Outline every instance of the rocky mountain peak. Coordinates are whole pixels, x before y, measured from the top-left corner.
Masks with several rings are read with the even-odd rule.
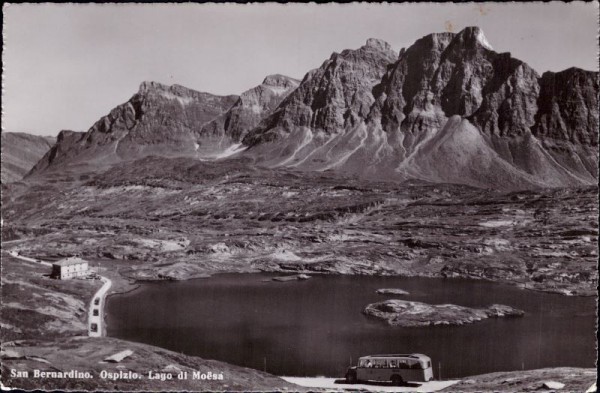
[[[138,90],[138,94],[143,95],[176,95],[181,97],[184,96],[192,96],[200,92],[198,92],[180,85],[168,85],[153,81],[145,81],[140,84],[140,86]]]
[[[203,101],[207,100],[212,101],[215,99],[219,99],[222,97],[207,93],[198,91],[176,84],[168,85],[153,81],[145,81],[140,84],[138,95],[144,97],[151,97],[159,99],[177,100],[182,104],[189,104],[198,100]],[[238,97],[232,95],[230,96],[223,96],[229,99],[234,99]]]
[[[234,105],[225,113],[203,126],[199,133],[201,135],[200,150],[210,154],[239,143],[241,139],[265,117],[269,115],[290,93],[298,87],[300,81],[282,74],[275,74],[266,76],[261,84],[242,93]]]
[[[421,38],[393,60],[390,45],[380,40],[369,39],[362,48],[334,53],[321,67],[308,73],[298,88],[268,117],[242,140],[249,148],[247,154],[253,154],[268,165],[289,166],[311,170],[335,170],[359,175],[401,179],[414,177],[435,182],[454,182],[487,187],[525,188],[531,186],[566,186],[574,184],[590,184],[597,181],[597,154],[592,147],[597,146],[598,108],[598,74],[569,69],[560,73],[548,73],[541,77],[525,63],[507,53],[496,53],[479,27],[468,27],[457,33],[434,33]]]
[[[178,85],[167,85],[152,81],[141,82],[138,92],[126,102],[114,108],[105,116],[100,119],[85,133],[79,133],[64,131],[59,134],[56,145],[45,155],[33,169],[31,173],[41,172],[50,167],[59,167],[63,165],[79,164],[104,166],[149,155],[184,156],[195,156],[197,152],[197,132],[207,123],[227,111],[238,100],[238,96],[219,96],[194,90]]]
[[[368,38],[366,42],[366,47],[374,48],[375,49],[388,52],[393,51],[393,50],[390,44],[385,41],[381,39],[373,38]]]
[[[455,33],[447,32],[441,33],[433,33],[425,36],[417,40],[413,45],[408,48],[403,53],[413,52],[432,51],[441,52],[445,50],[456,35]]]
[[[365,45],[357,49],[347,49],[339,53],[335,53],[318,68],[308,72],[300,84],[279,106],[271,115],[266,118],[244,138],[244,144],[253,145],[263,141],[275,140],[294,127],[309,127],[329,133],[335,133],[352,124],[358,124],[360,118],[366,118],[374,101],[373,90],[386,71],[388,65],[396,61],[397,55],[384,40],[369,39]]]
[[[293,86],[297,86],[300,82],[293,78],[283,75],[279,74],[267,75],[261,84],[269,86],[274,86],[288,88]]]
[[[73,138],[74,136],[79,137],[83,136],[84,134],[83,132],[79,132],[70,130],[61,130],[58,134],[56,138],[56,142],[61,142],[67,139]]]
[[[170,87],[169,86],[153,81],[142,81],[140,85],[138,91],[138,93],[142,94],[152,90],[166,90]]]
[[[456,35],[455,40],[461,42],[464,47],[469,47],[471,48],[479,46],[489,50],[493,50],[493,47],[489,43],[482,29],[476,26],[471,26],[465,28]]]

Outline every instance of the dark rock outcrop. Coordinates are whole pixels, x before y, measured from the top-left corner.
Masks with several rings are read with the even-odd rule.
[[[537,103],[538,111],[535,116],[535,123],[532,128],[532,132],[559,163],[568,168],[575,168],[577,173],[593,182],[597,181],[598,175],[598,133],[599,123],[598,100],[599,88],[598,73],[575,68],[570,68],[558,73],[548,72],[544,73],[539,81],[540,85],[540,92]]]
[[[247,132],[257,126],[261,120],[270,114],[300,83],[298,80],[285,76],[276,74],[267,76],[261,84],[241,94],[238,100],[228,111],[202,127],[200,135],[205,138],[220,138],[222,145],[229,145],[232,143],[239,143],[245,136]]]
[[[335,133],[347,126],[355,124],[360,118],[366,117],[374,100],[372,88],[380,81],[387,67],[398,57],[389,44],[381,40],[369,39],[365,45],[356,50],[345,50],[340,53],[334,53],[318,68],[308,72],[297,89],[285,99],[273,114],[268,117],[256,128],[244,138],[244,144],[252,145],[277,139],[291,131],[296,127],[305,127],[330,134]]]
[[[61,130],[56,139],[56,143],[46,152],[33,167],[30,172],[35,173],[45,169],[56,162],[61,162],[75,156],[79,153],[78,142],[85,136],[85,132],[79,132],[67,130]]]
[[[545,72],[540,79],[540,92],[537,104],[538,110],[532,132],[539,138],[549,138],[589,146],[598,146],[598,140],[598,76],[596,72],[586,71],[576,68],[570,68],[559,73]]]

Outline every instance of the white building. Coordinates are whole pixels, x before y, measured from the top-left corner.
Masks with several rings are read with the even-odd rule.
[[[80,258],[76,257],[70,257],[58,261],[52,264],[52,277],[62,279],[69,279],[75,277],[84,276],[88,274],[88,262]]]

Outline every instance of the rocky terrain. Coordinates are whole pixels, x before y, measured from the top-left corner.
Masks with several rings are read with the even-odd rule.
[[[528,392],[550,391],[559,392],[586,392],[596,382],[597,372],[595,369],[589,369],[563,367],[546,369],[519,371],[502,372],[487,374],[466,378],[457,384],[443,390],[443,392]],[[550,386],[560,386],[559,390]]]
[[[31,169],[50,149],[55,142],[57,138],[48,136],[40,136],[23,133],[1,132],[1,183],[3,184],[21,180]]]
[[[433,305],[417,302],[394,299],[367,305],[364,310],[364,314],[380,319],[392,326],[409,327],[435,326],[442,325],[460,325],[477,322],[488,318],[501,317],[516,317],[525,315],[523,311],[504,305],[495,304],[482,309],[465,307],[452,304]]]
[[[597,183],[598,73],[573,68],[557,73],[548,72],[540,76],[524,62],[493,50],[480,29],[471,26],[458,33],[431,34],[418,40],[396,58],[387,43],[371,40],[361,49],[336,53],[319,68],[308,73],[298,88],[260,125],[248,133],[243,142],[251,147],[246,153],[265,165],[295,167],[307,170],[334,170],[371,178],[388,179],[420,179],[435,182],[447,182],[507,189],[521,189],[539,186],[567,186]]]
[[[597,283],[597,187],[511,192],[488,191],[465,186],[416,182],[397,183],[369,181],[326,173],[268,169],[254,166],[245,159],[222,160],[218,162],[179,158],[146,157],[129,165],[119,166],[99,174],[55,174],[40,182],[8,187],[3,194],[4,240],[23,238],[12,247],[26,255],[48,257],[79,255],[87,259],[113,261],[122,275],[135,279],[151,280],[202,277],[220,272],[272,271],[292,274],[313,273],[457,277],[507,282],[527,288],[576,295],[594,294]]]
[[[379,289],[375,292],[378,294],[385,295],[401,295],[399,296],[409,295],[409,292],[406,291],[401,289],[391,288],[381,288],[383,289]]]
[[[292,78],[281,75],[270,75],[265,78],[261,85],[255,87],[241,94],[236,103],[225,113],[204,126],[200,132],[202,139],[211,138],[219,138],[222,146],[228,147],[241,145],[241,141],[249,130],[255,127],[263,118],[272,113],[285,98],[298,86],[299,82]],[[208,150],[207,154],[214,154],[216,152]]]

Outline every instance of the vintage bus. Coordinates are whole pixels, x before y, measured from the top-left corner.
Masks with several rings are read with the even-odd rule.
[[[349,383],[356,383],[360,381],[390,381],[395,385],[401,385],[408,381],[425,382],[433,380],[433,374],[431,360],[427,355],[416,354],[397,354],[375,355],[366,356],[359,358],[358,365],[348,369],[346,375],[346,381]]]

